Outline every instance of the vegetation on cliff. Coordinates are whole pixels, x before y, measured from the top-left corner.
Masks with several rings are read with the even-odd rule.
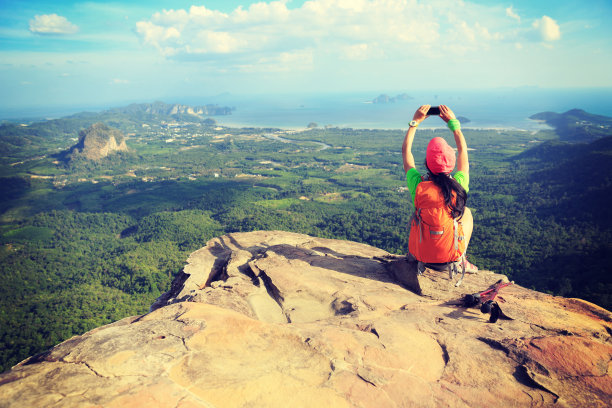
[[[532,115],[530,119],[543,121],[555,129],[561,140],[579,142],[588,142],[602,137],[609,136],[612,132],[612,118],[600,115],[591,114],[580,109],[573,109],[561,114],[553,112],[543,112]]]
[[[87,129],[80,131],[78,143],[70,149],[69,155],[72,160],[81,157],[91,160],[97,160],[117,151],[128,151],[124,134],[117,129],[111,128],[102,123],[95,123]]]

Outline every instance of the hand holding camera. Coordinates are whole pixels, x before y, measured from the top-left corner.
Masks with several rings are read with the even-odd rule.
[[[455,115],[452,110],[445,105],[435,106],[427,105],[423,105],[414,113],[413,120],[419,123],[421,122],[429,116],[438,116],[446,122],[452,119],[456,119]]]
[[[430,110],[430,105],[422,105],[415,113],[413,117],[413,122],[419,123],[426,119],[428,115],[428,111]]]
[[[456,117],[452,110],[445,105],[440,105],[439,107],[439,111],[440,111],[439,115],[444,121],[448,123],[450,119],[456,119]]]
[[[432,116],[434,115],[439,116],[446,122],[447,122],[452,119],[456,118],[452,110],[445,105],[441,105],[439,106],[431,106],[427,112],[427,116]]]

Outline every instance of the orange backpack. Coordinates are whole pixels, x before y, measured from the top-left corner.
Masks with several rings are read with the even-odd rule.
[[[417,260],[426,263],[446,263],[458,261],[465,251],[465,243],[462,225],[457,220],[452,218],[450,210],[445,203],[441,190],[431,181],[422,181],[417,186],[415,196],[415,212],[410,222],[409,251]]]

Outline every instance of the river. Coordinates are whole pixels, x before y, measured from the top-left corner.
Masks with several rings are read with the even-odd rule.
[[[332,146],[322,142],[313,140],[294,140],[279,136],[278,134],[272,133],[268,133],[266,134],[262,134],[262,136],[268,139],[279,141],[285,143],[302,143],[307,142],[316,144],[320,146],[322,147],[318,150],[320,151],[332,148]]]

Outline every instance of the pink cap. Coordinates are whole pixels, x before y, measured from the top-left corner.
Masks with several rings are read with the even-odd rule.
[[[428,144],[426,152],[426,162],[430,171],[435,174],[442,174],[440,173],[448,174],[454,169],[456,161],[455,151],[442,137],[434,137]]]

